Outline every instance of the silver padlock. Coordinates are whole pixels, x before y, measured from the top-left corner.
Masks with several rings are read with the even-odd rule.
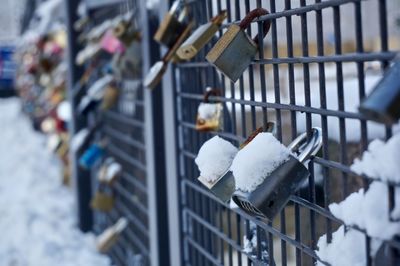
[[[207,55],[206,59],[233,82],[236,82],[251,63],[258,51],[258,34],[253,40],[245,33],[245,29],[249,27],[252,21],[256,18],[265,15],[269,13],[266,9],[258,8],[253,10],[243,19],[239,25],[232,24]],[[264,21],[263,26],[263,33],[265,37],[269,30],[270,26],[270,21]]]
[[[289,200],[290,196],[298,190],[303,182],[310,174],[304,163],[313,157],[319,151],[322,146],[322,130],[319,128],[313,128],[312,135],[308,140],[307,133],[303,133],[292,142],[288,147],[296,157],[290,155],[288,160],[276,168],[272,173],[265,177],[263,182],[259,185],[252,192],[247,192],[237,189],[232,196],[233,201],[243,210],[249,214],[259,218],[266,218],[272,221],[275,216],[285,207]]]

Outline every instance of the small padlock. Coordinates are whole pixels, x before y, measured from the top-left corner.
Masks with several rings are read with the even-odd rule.
[[[104,253],[108,252],[117,242],[119,237],[123,231],[127,228],[128,224],[128,220],[124,217],[121,217],[115,224],[105,230],[102,234],[97,237],[96,241],[97,245],[96,245],[99,252]]]
[[[184,22],[188,15],[188,8],[184,0],[175,0],[169,11],[164,18],[155,34],[154,39],[155,41],[168,47],[172,47],[176,42],[176,41],[188,25]]]
[[[230,165],[223,174],[213,182],[209,182],[205,177],[201,176],[198,177],[198,181],[199,181],[205,186],[217,197],[223,202],[228,202],[231,198],[235,190],[235,180],[233,175],[230,169]],[[240,145],[240,149],[242,149],[256,137],[259,133],[264,132],[275,133],[275,123],[269,121],[265,127],[260,127],[256,130]]]
[[[322,145],[322,130],[319,128],[312,128],[312,135],[308,141],[307,133],[302,134],[293,141],[288,147],[297,157],[290,155],[288,160],[279,166],[270,174],[264,178],[263,182],[259,185],[251,192],[247,192],[237,189],[232,196],[233,201],[243,210],[249,214],[259,218],[266,218],[272,221],[275,216],[283,209],[288,202],[291,195],[295,193],[301,186],[303,182],[310,174],[304,163],[317,153],[320,149]]]
[[[114,36],[120,40],[122,42],[128,47],[133,41],[141,41],[141,32],[133,28],[132,21],[130,20],[122,20],[114,27],[113,32]]]
[[[112,210],[114,206],[114,196],[110,193],[106,193],[104,185],[100,184],[99,187],[95,193],[95,194],[90,203],[90,207],[95,210],[103,212],[108,212]]]
[[[223,10],[216,16],[211,19],[211,21],[201,26],[195,30],[192,34],[181,46],[177,51],[177,55],[182,59],[189,60],[196,56],[199,51],[209,42],[215,34],[220,28],[222,24],[222,22],[226,19],[227,15],[227,11]]]
[[[359,108],[360,112],[362,113],[369,119],[389,125],[396,123],[400,118],[400,57],[395,60],[395,61],[391,67],[386,71],[383,78],[376,86],[369,96],[363,101]]]
[[[220,130],[223,126],[223,105],[221,102],[209,103],[209,96],[220,96],[220,90],[208,88],[206,92],[204,97],[204,101],[199,105],[198,110],[196,122],[196,130],[201,131],[216,131]]]
[[[116,86],[112,85],[108,85],[105,90],[103,99],[102,100],[100,107],[101,110],[108,110],[112,108],[117,102],[119,97],[119,90]]]
[[[90,169],[93,165],[100,161],[103,156],[104,156],[105,152],[103,143],[99,144],[92,144],[82,155],[79,160],[79,164],[82,168],[86,169]]]
[[[112,186],[114,182],[118,179],[122,172],[122,166],[118,163],[116,162],[114,158],[110,157],[109,156],[104,162],[99,171],[98,178],[99,182],[107,185]]]
[[[249,27],[252,21],[256,18],[265,15],[269,13],[266,9],[258,8],[253,10],[243,19],[239,25],[232,24],[207,55],[206,58],[209,62],[215,66],[233,82],[236,82],[251,63],[258,51],[258,34],[253,40],[246,34],[244,30]],[[264,21],[263,26],[263,33],[265,37],[269,30],[270,26],[270,21]]]
[[[143,84],[146,87],[150,89],[154,89],[161,81],[164,74],[168,66],[168,64],[173,58],[176,54],[177,49],[178,49],[188,35],[190,31],[193,26],[193,22],[190,22],[186,27],[175,43],[168,51],[161,60],[155,63],[151,68],[145,78]]]

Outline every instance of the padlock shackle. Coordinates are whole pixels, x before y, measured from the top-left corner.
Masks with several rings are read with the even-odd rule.
[[[315,156],[322,146],[322,129],[318,127],[314,127],[313,129],[312,127],[312,134],[309,138],[307,132],[304,133],[300,135],[288,145],[288,149],[289,149],[295,154],[301,153],[296,158],[302,163],[306,162],[308,160],[312,157]]]
[[[228,12],[227,14],[227,10],[222,10],[221,12],[212,18],[211,18],[210,22],[213,23],[217,25],[221,25],[223,21],[227,18]]]
[[[246,140],[240,145],[239,149],[242,149],[250,143],[258,134],[263,133],[270,133],[274,135],[275,135],[276,127],[275,123],[273,122],[267,122],[266,125],[258,128],[250,134]]]
[[[208,103],[209,101],[209,97],[211,96],[215,96],[217,97],[221,96],[221,93],[219,89],[214,88],[210,88],[205,92],[204,97],[204,98],[203,102]]]
[[[249,27],[253,20],[261,16],[269,14],[269,11],[263,8],[256,8],[248,13],[242,21],[240,22],[239,27],[243,30],[247,29]],[[264,39],[269,31],[271,23],[269,20],[267,20],[263,22],[263,37]],[[259,41],[259,38],[258,33],[253,39],[253,40],[257,45]]]

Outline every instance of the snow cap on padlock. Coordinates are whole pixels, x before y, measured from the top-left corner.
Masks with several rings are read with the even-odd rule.
[[[258,173],[267,175],[258,177],[263,181],[256,186],[250,185],[241,186],[239,183],[246,180],[236,180],[238,189],[233,193],[232,198],[239,207],[246,212],[259,218],[267,218],[271,220],[283,209],[289,200],[290,196],[295,193],[302,183],[310,174],[304,163],[317,153],[320,149],[322,145],[322,134],[320,128],[312,128],[312,135],[308,137],[308,133],[303,133],[288,146],[288,149],[291,153],[285,161],[279,165],[268,174],[264,170]],[[232,169],[241,166],[239,165],[233,166]],[[251,180],[258,183],[259,179]],[[248,174],[255,174],[251,172]],[[292,154],[296,156],[295,158]]]

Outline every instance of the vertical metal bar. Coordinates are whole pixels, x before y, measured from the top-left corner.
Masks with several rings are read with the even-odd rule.
[[[76,66],[74,62],[79,49],[77,38],[78,34],[73,27],[74,22],[78,19],[76,12],[80,1],[77,0],[65,1],[65,6],[67,21],[66,25],[68,34],[68,82],[68,98],[73,110],[76,110],[78,101],[74,96],[75,89],[79,88],[74,86],[78,81],[82,73],[82,69]],[[86,232],[91,230],[93,225],[93,215],[89,205],[91,197],[91,186],[90,173],[79,168],[77,164],[77,154],[73,153],[70,153],[70,159],[71,163],[74,187],[77,194],[77,204],[79,227],[82,231]],[[70,125],[69,132],[72,137],[84,125],[84,121],[75,114],[73,114],[72,122]]]

